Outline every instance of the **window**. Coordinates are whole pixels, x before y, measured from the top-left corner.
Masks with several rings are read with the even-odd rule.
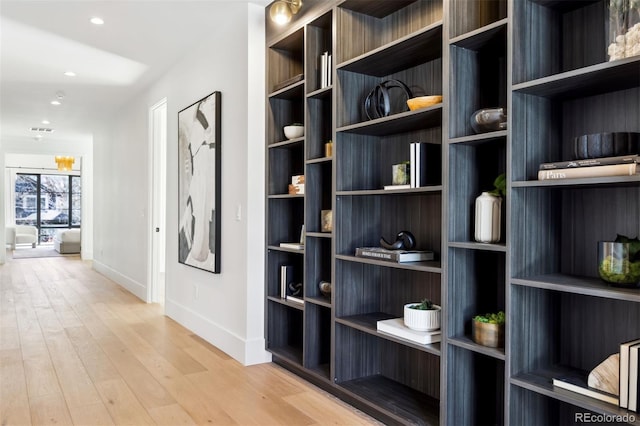
[[[35,225],[39,230],[39,243],[51,242],[57,229],[63,228],[80,227],[81,223],[81,176],[59,175],[24,174],[18,174],[15,186],[16,224]],[[40,203],[36,205],[38,198]]]

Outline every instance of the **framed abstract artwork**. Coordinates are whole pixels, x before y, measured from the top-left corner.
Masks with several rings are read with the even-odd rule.
[[[217,91],[178,112],[179,175],[178,179],[179,227],[179,241],[178,254],[180,263],[215,273],[220,273],[221,225],[220,217],[221,201],[220,189],[221,185],[221,93]]]

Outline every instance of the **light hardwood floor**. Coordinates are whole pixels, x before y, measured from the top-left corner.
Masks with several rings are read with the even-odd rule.
[[[58,257],[34,259],[11,259],[8,252],[8,262],[0,267],[0,425],[147,425],[245,425],[380,424],[372,419],[276,365],[266,364],[245,367],[164,315],[160,305],[144,303],[114,283],[92,270],[90,263],[81,261],[78,257]]]

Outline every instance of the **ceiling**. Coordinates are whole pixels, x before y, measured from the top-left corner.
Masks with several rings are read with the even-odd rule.
[[[216,23],[225,19],[225,9],[248,0],[177,0],[110,0],[104,1],[82,0],[65,1],[51,0],[34,1],[18,0],[0,0],[0,139],[5,140],[33,139],[39,133],[30,131],[30,127],[45,127],[54,129],[53,133],[44,133],[41,140],[90,141],[93,125],[127,102],[160,77],[202,38],[215,35]],[[102,18],[105,25],[97,26],[89,22],[95,16]],[[250,0],[265,7],[269,0]],[[49,102],[60,97],[61,106],[54,106]],[[75,71],[76,77],[64,76],[67,71]],[[43,124],[42,120],[49,120],[51,124]]]

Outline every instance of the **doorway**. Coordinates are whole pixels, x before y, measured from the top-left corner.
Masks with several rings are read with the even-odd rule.
[[[147,301],[151,303],[159,303],[164,305],[166,280],[165,282],[166,236],[166,170],[167,133],[167,106],[166,97],[149,108],[149,157],[150,171],[149,175],[151,188],[149,204],[150,218],[149,264],[148,271]]]

